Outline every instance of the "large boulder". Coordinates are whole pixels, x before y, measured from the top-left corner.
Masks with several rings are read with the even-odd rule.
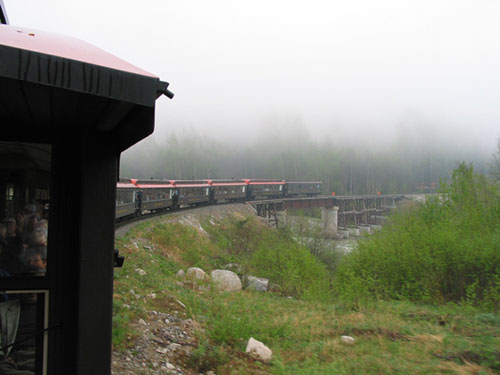
[[[269,280],[265,278],[261,278],[253,276],[248,276],[247,281],[248,279],[248,284],[247,289],[258,291],[265,292],[269,289]]]
[[[189,278],[194,279],[198,279],[202,280],[205,279],[206,275],[205,271],[204,271],[200,268],[196,267],[192,267],[187,270],[186,275]]]
[[[215,270],[211,272],[212,280],[216,286],[218,290],[223,291],[230,291],[228,292],[237,291],[241,291],[242,287],[241,281],[237,275],[237,274],[231,271],[227,270]]]
[[[251,337],[248,342],[247,345],[246,349],[246,353],[248,353],[252,356],[257,359],[265,362],[269,362],[272,358],[272,350],[270,349],[265,345],[261,342]]]

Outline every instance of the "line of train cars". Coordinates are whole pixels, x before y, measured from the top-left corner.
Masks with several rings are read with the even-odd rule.
[[[196,180],[192,181],[182,180],[152,180],[122,179],[117,183],[116,202],[116,219],[121,220],[149,213],[176,209],[182,207],[225,202],[279,198],[301,196],[315,196],[321,193],[321,182],[303,181],[263,180],[250,179],[232,180]]]

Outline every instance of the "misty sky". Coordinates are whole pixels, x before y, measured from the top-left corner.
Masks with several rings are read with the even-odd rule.
[[[420,138],[434,136],[450,146],[475,148],[491,154],[500,133],[500,42],[500,1],[382,0],[306,1],[286,0],[144,0],[140,1],[90,0],[4,0],[11,24],[72,35],[104,49],[170,82],[170,88],[176,95],[172,102],[164,97],[157,102],[156,136],[161,138],[174,129],[190,129],[217,137],[239,137],[246,140],[258,134],[278,129],[319,139],[361,139],[372,144],[405,136]]]

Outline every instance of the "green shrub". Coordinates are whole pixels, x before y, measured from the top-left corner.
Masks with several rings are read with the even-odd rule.
[[[255,217],[248,217],[243,219],[234,219],[225,221],[217,225],[204,225],[212,240],[221,248],[221,252],[226,254],[226,263],[233,262],[240,264],[240,268],[244,274],[251,274],[255,276],[268,278],[271,282],[278,285],[284,294],[305,299],[327,299],[331,294],[329,275],[325,265],[304,246],[297,243],[287,231],[276,231],[262,224]]]
[[[210,344],[207,340],[203,340],[205,341],[200,342],[198,346],[191,354],[189,360],[190,364],[199,371],[202,372],[208,371],[226,363],[229,359],[228,355],[225,352],[221,347]]]
[[[251,269],[259,273],[258,276],[266,277],[272,282],[278,284],[282,289],[285,294],[299,297],[305,299],[327,299],[330,295],[330,290],[328,274],[326,268],[305,246],[301,246],[291,239],[286,237],[279,233],[269,232],[262,235],[259,239],[256,250],[252,253],[249,262]]]
[[[450,301],[480,304],[498,309],[500,257],[500,196],[498,190],[481,175],[474,174],[472,167],[462,164],[454,171],[450,184],[443,184],[442,194],[430,198],[425,204],[412,206],[393,215],[388,224],[382,231],[368,240],[360,242],[359,247],[340,262],[335,279],[336,292],[343,298],[349,300],[371,297],[402,299],[432,303]]]

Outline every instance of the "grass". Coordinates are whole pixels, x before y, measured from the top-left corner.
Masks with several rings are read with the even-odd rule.
[[[153,220],[139,225],[125,237],[117,240],[119,249],[126,257],[124,268],[115,272],[114,328],[113,339],[115,350],[126,348],[136,333],[130,330],[130,322],[145,316],[149,310],[168,311],[180,301],[186,306],[185,315],[201,323],[205,330],[199,332],[199,346],[190,356],[190,364],[196,372],[215,371],[218,375],[233,374],[490,374],[500,373],[500,314],[485,312],[469,305],[448,304],[440,305],[418,304],[402,301],[386,301],[360,298],[357,302],[336,300],[330,295],[325,268],[308,255],[285,234],[274,231],[249,218],[238,217],[215,223],[205,222],[201,225],[208,235],[194,228],[162,220]],[[208,284],[191,284],[179,285],[175,275],[178,269],[197,265],[208,271],[231,262],[237,262],[244,266],[244,273],[256,273],[281,282],[281,293],[261,293],[244,291],[239,293],[218,293]],[[256,361],[243,354],[247,340],[251,337],[263,342],[273,350],[273,360],[269,365]],[[356,340],[354,345],[342,344],[341,335],[352,335]],[[287,267],[271,267],[278,257]],[[139,275],[138,268],[146,271],[145,275]],[[147,297],[151,293],[158,295],[155,299]],[[305,284],[317,285],[312,289]],[[284,276],[292,278],[287,283]]]

